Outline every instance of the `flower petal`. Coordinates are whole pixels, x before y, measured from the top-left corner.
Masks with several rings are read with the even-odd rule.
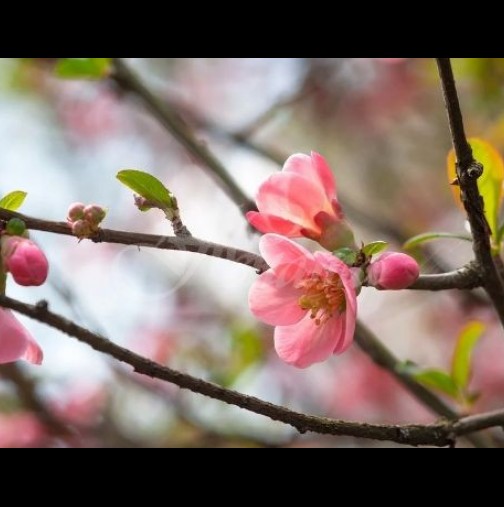
[[[21,324],[14,316],[10,310],[0,308],[0,364],[13,362],[19,360],[27,350],[29,335],[28,333]]]
[[[265,213],[251,211],[246,214],[246,217],[250,224],[263,233],[277,233],[287,237],[295,238],[303,236],[300,226],[288,220]]]
[[[306,368],[315,363],[323,361],[332,355],[344,332],[344,320],[340,317],[333,317],[327,324],[317,326],[313,319],[308,315],[296,324],[289,326],[277,327],[274,334],[275,344],[275,348],[280,358],[287,363],[300,368]]]
[[[290,172],[282,172],[271,176],[262,184],[256,198],[256,202],[260,212],[280,217],[298,224],[303,227],[321,232],[312,219],[319,211],[326,211],[334,214],[330,199],[325,194],[321,186],[300,175]]]
[[[28,345],[24,354],[21,358],[33,364],[38,365],[42,364],[43,358],[43,352],[41,348],[32,336],[27,331]]]
[[[336,344],[334,353],[343,353],[352,343],[355,331],[357,312],[357,299],[355,285],[355,275],[351,269],[338,258],[326,252],[317,252],[314,254],[316,262],[323,266],[327,270],[337,273],[340,277],[345,291],[346,308],[344,313],[344,327],[341,341]],[[332,318],[328,323],[332,322]]]
[[[287,284],[277,277],[273,271],[269,270],[261,275],[252,286],[249,293],[249,306],[252,312],[257,318],[270,325],[282,325],[282,326],[294,324],[300,321],[307,312],[299,307],[298,301],[301,295],[301,291],[294,288],[291,284]]]
[[[311,156],[303,154],[296,154],[292,156],[285,162],[283,171],[294,173],[304,177],[319,186],[330,199],[336,197],[336,186],[334,176],[327,162],[319,153],[311,151]]]
[[[260,239],[259,248],[262,256],[275,272],[279,276],[286,282],[293,283],[302,279],[306,274],[319,271],[313,255],[306,249],[300,245],[282,236],[275,234],[266,234]]]

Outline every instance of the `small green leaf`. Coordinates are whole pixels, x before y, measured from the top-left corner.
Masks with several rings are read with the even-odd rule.
[[[375,241],[363,247],[362,252],[368,257],[370,257],[379,253],[387,249],[389,245],[388,244],[387,242],[381,241]]]
[[[19,209],[22,205],[28,193],[21,191],[14,191],[4,196],[0,201],[0,208],[2,208],[11,211],[15,211]]]
[[[333,255],[340,259],[342,261],[349,266],[350,266],[354,265],[357,260],[357,257],[358,253],[354,250],[350,248],[346,247],[337,250],[333,252]]]
[[[63,59],[59,59],[55,69],[55,73],[58,77],[68,79],[100,79],[108,75],[111,63],[111,58],[65,58]]]
[[[471,368],[472,356],[474,348],[482,336],[485,330],[484,324],[480,322],[475,321],[469,323],[462,331],[458,339],[452,361],[452,370],[451,375],[455,383],[461,391],[466,391],[471,377]]]
[[[459,391],[457,385],[449,374],[441,370],[433,369],[429,369],[427,370],[423,370],[412,374],[413,378],[426,387],[435,389],[445,394],[454,399],[459,399]]]
[[[440,232],[430,232],[422,234],[413,237],[404,243],[403,249],[407,250],[411,250],[419,246],[424,243],[439,239],[454,239],[467,241],[471,242],[472,238],[468,235],[460,234],[456,234]]]
[[[157,178],[145,172],[136,170],[122,170],[117,175],[117,179],[137,194],[156,206],[166,211],[174,209],[174,201],[171,193]],[[150,207],[143,207],[147,210]]]

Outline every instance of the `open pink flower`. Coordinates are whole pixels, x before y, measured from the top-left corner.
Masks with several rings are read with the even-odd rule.
[[[331,170],[325,159],[318,153],[312,151],[311,156],[303,154],[292,155],[284,164],[282,172],[272,175],[260,186],[256,199],[259,212],[252,211],[247,213],[247,220],[262,233],[274,232],[290,238],[305,237],[319,241],[321,245],[331,250],[346,246],[353,246],[353,234],[344,220],[344,216],[337,198],[335,180]]]
[[[311,253],[301,246],[281,236],[274,234],[266,234],[260,240],[260,251],[271,268],[260,276],[251,288],[249,295],[249,306],[256,317],[270,325],[277,326],[274,335],[276,351],[283,361],[300,368],[304,368],[327,359],[330,355],[344,352],[352,342],[355,328],[357,304],[352,272],[341,260],[326,252]]]
[[[0,364],[8,363],[23,359],[34,364],[41,364],[43,359],[43,352],[32,336],[14,316],[10,310],[0,308]]]
[[[419,277],[419,266],[415,259],[403,253],[392,252],[388,252],[383,254],[370,264],[367,273],[368,283],[376,288],[386,290],[398,290],[405,289],[412,285]]]
[[[40,286],[47,280],[49,266],[47,259],[41,249],[35,243],[28,239],[17,236],[4,236],[2,239],[2,252],[3,264],[6,271],[11,273],[17,284],[24,286]]]

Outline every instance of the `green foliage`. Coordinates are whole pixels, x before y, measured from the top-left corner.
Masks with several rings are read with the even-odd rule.
[[[254,364],[258,363],[263,357],[264,353],[264,346],[260,334],[257,329],[239,324],[236,324],[231,327],[231,343],[232,349],[230,362],[226,372],[219,380],[223,385],[228,387],[232,385],[241,374],[248,368]]]
[[[404,243],[403,248],[406,250],[411,250],[423,244],[434,240],[441,239],[454,239],[468,241],[472,241],[471,237],[467,235],[438,232],[427,232],[413,237]]]
[[[58,61],[55,69],[55,73],[58,77],[68,79],[101,79],[107,76],[109,72],[111,64],[111,58],[65,58]]]
[[[451,375],[456,385],[462,390],[466,390],[470,381],[471,375],[471,365],[474,348],[481,338],[485,330],[485,326],[480,322],[475,321],[468,324],[462,331],[458,339],[457,344],[452,361],[452,368]]]
[[[333,255],[340,259],[342,261],[349,266],[350,266],[354,265],[357,260],[358,253],[354,250],[350,248],[346,247],[344,247],[337,250],[333,251]]]
[[[5,209],[11,211],[15,211],[19,209],[22,205],[28,193],[21,191],[14,191],[4,196],[0,201],[0,208]]]
[[[478,395],[469,391],[469,386],[471,378],[471,366],[474,349],[481,338],[485,330],[485,326],[480,322],[473,321],[469,323],[461,332],[458,338],[456,347],[452,359],[452,364],[451,371],[447,372],[437,369],[430,369],[422,370],[412,363],[406,363],[403,367],[404,371],[411,375],[413,378],[426,387],[434,389],[446,395],[459,403],[466,405],[470,405],[476,401]]]
[[[426,369],[413,374],[413,378],[426,387],[435,389],[443,393],[452,398],[457,399],[459,395],[458,388],[453,379],[449,374],[441,370],[435,369]]]
[[[174,198],[168,189],[155,177],[148,173],[137,170],[122,170],[117,175],[117,179],[147,201],[153,206],[142,206],[140,210],[145,211],[153,207],[157,207],[163,210],[170,210],[175,208]]]
[[[388,243],[383,241],[375,241],[363,247],[362,252],[368,257],[370,257],[379,253],[380,253],[388,248]]]

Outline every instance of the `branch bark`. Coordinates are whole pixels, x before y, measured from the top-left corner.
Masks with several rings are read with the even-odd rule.
[[[431,425],[377,425],[336,420],[303,414],[265,401],[230,390],[158,364],[120,346],[50,311],[46,304],[30,305],[0,295],[0,306],[11,309],[54,328],[89,345],[94,349],[131,366],[136,372],[172,383],[180,387],[270,418],[292,426],[302,433],[310,431],[315,433],[395,442],[400,444],[416,446],[426,445],[443,447],[454,445],[456,437],[466,435],[474,431],[502,425],[504,418],[504,412],[485,414],[452,422],[442,422]]]
[[[491,232],[484,214],[484,203],[478,188],[477,181],[484,169],[482,165],[474,159],[471,148],[466,138],[462,114],[450,59],[446,58],[436,58],[437,64],[442,86],[444,99],[448,117],[453,146],[455,151],[457,162],[456,166],[462,201],[464,205],[471,228],[473,239],[473,248],[476,260],[480,268],[483,285],[497,311],[497,312],[504,327],[504,288],[493,260],[490,239]]]
[[[266,271],[269,267],[262,257],[256,254],[243,250],[202,240],[194,237],[184,237],[162,236],[105,229],[100,229],[99,233],[90,239],[97,243],[103,242],[115,244],[130,245],[177,251],[186,251],[219,258],[252,267],[260,273]],[[471,264],[456,271],[437,275],[422,275],[416,283],[408,289],[415,290],[427,290],[436,291],[452,289],[471,289],[481,286],[481,280],[475,265]],[[0,220],[8,220],[12,218],[19,218],[23,220],[29,229],[64,235],[73,236],[71,230],[66,222],[56,222],[39,219],[11,211],[0,209]]]
[[[142,100],[145,106],[162,125],[168,131],[207,169],[209,173],[239,207],[244,214],[249,211],[257,209],[255,203],[247,197],[215,155],[208,149],[204,143],[198,140],[188,126],[168,101],[162,100],[153,93],[122,59],[113,58],[114,69],[113,80],[124,90],[132,93]]]

